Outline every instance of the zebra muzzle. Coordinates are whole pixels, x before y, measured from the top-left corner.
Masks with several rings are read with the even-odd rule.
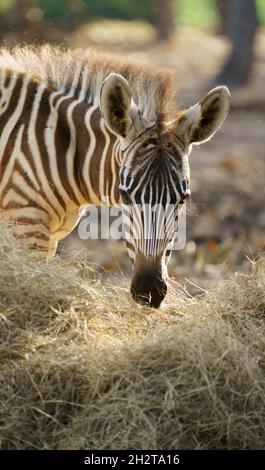
[[[136,272],[133,277],[131,284],[131,293],[133,298],[136,302],[149,305],[150,307],[157,308],[160,306],[166,294],[167,290],[167,285],[165,281],[161,275],[161,271],[152,272],[154,271],[145,270]]]

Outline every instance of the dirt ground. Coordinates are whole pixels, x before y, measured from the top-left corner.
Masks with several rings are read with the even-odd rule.
[[[256,60],[251,84],[244,88],[232,90],[232,109],[223,127],[211,141],[193,150],[190,161],[191,165],[192,206],[187,223],[187,244],[185,250],[173,253],[169,269],[171,276],[192,292],[198,292],[202,289],[216,285],[220,279],[241,265],[248,257],[252,259],[264,250],[265,216],[265,97],[264,92],[265,70],[265,30],[259,30],[256,42]],[[108,27],[105,28],[104,42],[100,41],[100,31],[95,35],[96,25],[87,27],[68,38],[68,43],[75,47],[96,47],[131,57],[147,64],[154,64],[173,67],[176,71],[176,84],[180,106],[187,106],[193,104],[201,98],[204,92],[214,86],[214,80],[229,50],[229,45],[225,39],[212,33],[183,29],[178,31],[170,44],[159,44],[153,41],[151,32],[144,30],[145,34],[138,35],[138,42],[134,42],[127,31],[123,39],[120,27],[116,41],[112,23],[110,35],[112,42],[108,42]],[[88,241],[82,244],[76,235],[72,234],[63,241],[60,248],[65,253],[74,255],[85,245],[85,255],[90,264],[112,282],[128,282],[120,279],[130,277],[130,264],[123,242]]]

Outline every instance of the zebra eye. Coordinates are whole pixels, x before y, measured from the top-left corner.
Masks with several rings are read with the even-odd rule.
[[[142,148],[146,149],[147,148],[151,148],[157,145],[157,140],[154,138],[150,138],[150,139],[143,143]]]
[[[149,143],[147,140],[146,143],[145,141],[142,145],[142,148],[144,148],[148,147]]]
[[[123,204],[127,205],[131,203],[131,200],[128,194],[125,190],[121,189],[119,190],[120,194]]]
[[[173,145],[169,142],[165,144],[165,148],[168,150],[175,150]]]

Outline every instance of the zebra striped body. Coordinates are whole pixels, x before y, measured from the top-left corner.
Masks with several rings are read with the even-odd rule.
[[[167,287],[167,272],[166,267],[172,246],[172,230],[169,236],[168,221],[163,211],[168,205],[174,207],[170,219],[174,227],[177,220],[176,209],[190,193],[189,184],[189,164],[188,157],[193,143],[200,143],[209,139],[221,125],[228,111],[230,101],[228,89],[219,87],[209,92],[202,101],[185,111],[179,113],[172,105],[174,101],[172,73],[147,69],[139,65],[89,51],[67,51],[45,46],[41,48],[17,48],[12,51],[1,49],[0,54],[0,219],[15,219],[15,234],[46,255],[51,256],[55,253],[58,240],[66,236],[78,222],[81,207],[88,204],[100,205],[103,198],[111,205],[116,205],[123,201],[125,230],[133,235],[127,241],[127,248],[134,267],[131,291],[134,298],[155,307],[159,306],[165,295]],[[160,218],[152,211],[155,206],[159,207]],[[128,229],[127,221],[134,223]]]
[[[108,195],[111,205],[118,204],[120,198],[118,189],[119,173],[120,144],[116,137],[107,129],[101,116],[98,101],[86,103],[81,88],[79,98],[73,97],[73,89],[67,94],[51,90],[40,81],[23,74],[1,70],[0,127],[0,198],[1,218],[16,218],[16,232],[50,255],[54,254],[58,240],[66,236],[77,224],[80,213],[80,207],[85,204],[101,204],[101,196]]]

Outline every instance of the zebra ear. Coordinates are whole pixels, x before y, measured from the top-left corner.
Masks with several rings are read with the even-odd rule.
[[[213,89],[204,97],[202,101],[196,104],[184,112],[177,121],[177,131],[184,139],[185,143],[190,144],[199,144],[210,139],[220,127],[227,115],[230,107],[231,98],[228,88],[224,86],[220,86]]]
[[[126,80],[120,75],[112,72],[103,82],[100,93],[100,106],[103,117],[110,131],[125,139],[128,135],[132,126],[132,120],[129,114],[132,98],[131,90]]]

